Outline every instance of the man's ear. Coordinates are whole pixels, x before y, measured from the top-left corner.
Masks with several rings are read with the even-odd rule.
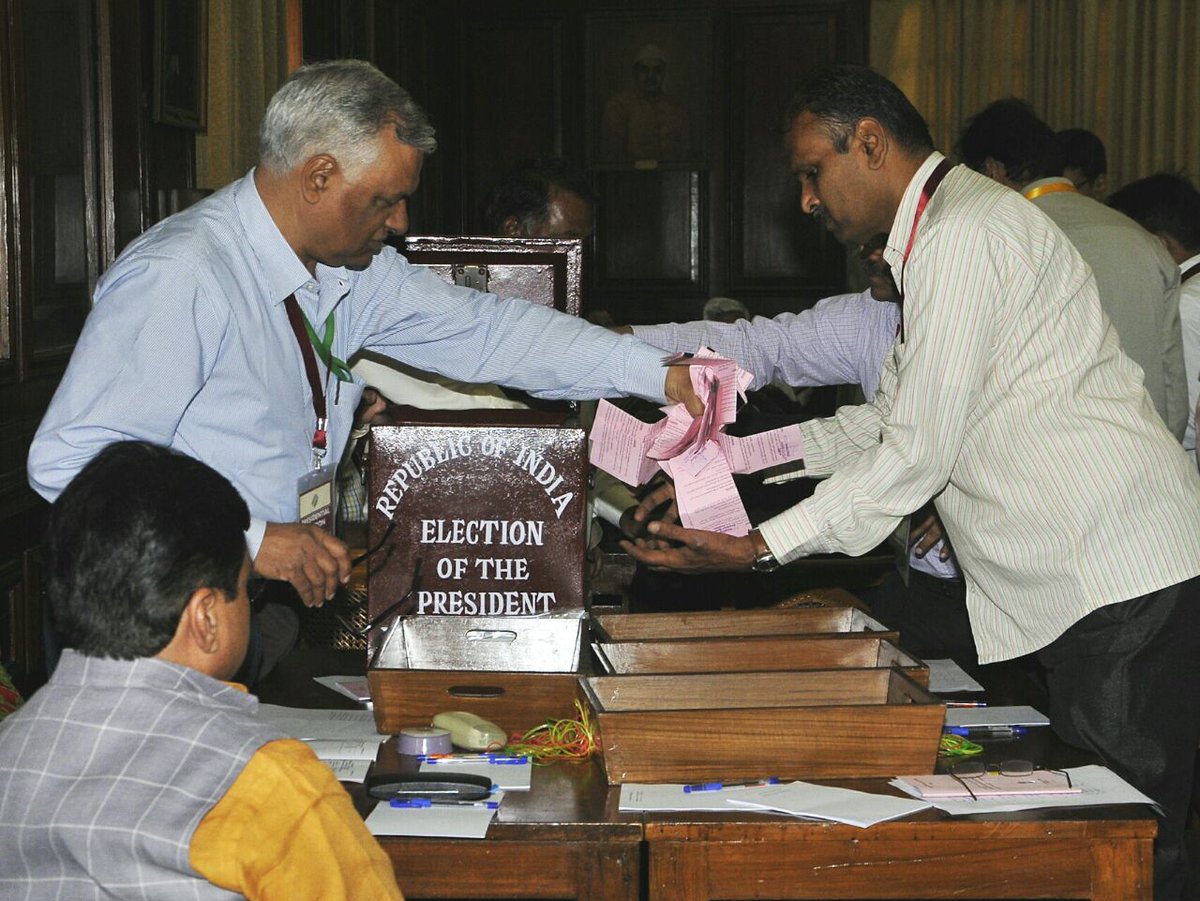
[[[521,237],[520,224],[516,216],[509,216],[501,223],[501,235],[508,237]]]
[[[305,162],[301,168],[301,193],[306,203],[313,204],[318,203],[322,196],[331,186],[334,179],[340,175],[340,166],[335,158],[327,154],[318,154]]]
[[[1008,184],[1007,169],[1005,164],[990,156],[985,158],[983,165],[982,172],[988,177],[1004,184]]]
[[[865,117],[857,122],[855,129],[855,134],[861,152],[865,155],[869,168],[877,170],[883,166],[890,149],[890,136],[886,130],[879,121],[871,117]]]
[[[203,654],[213,654],[220,650],[221,632],[219,627],[221,612],[220,605],[224,604],[225,600],[221,593],[211,587],[205,587],[194,590],[184,609],[182,627],[188,642],[197,651]]]

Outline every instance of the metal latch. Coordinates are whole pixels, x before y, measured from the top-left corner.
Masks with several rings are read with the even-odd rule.
[[[452,271],[454,284],[470,288],[483,292],[487,292],[488,274],[488,269],[486,265],[455,265]]]

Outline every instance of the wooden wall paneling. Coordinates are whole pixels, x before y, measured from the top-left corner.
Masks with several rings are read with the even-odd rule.
[[[462,155],[461,179],[462,187],[459,221],[465,234],[484,234],[482,219],[483,204],[492,186],[516,163],[529,158],[564,154],[564,23],[561,15],[497,17],[476,3],[464,11],[459,24],[458,46],[462,49],[457,131]]]
[[[812,3],[777,9],[734,11],[731,24],[729,253],[731,294],[747,300],[753,311],[765,315],[800,307],[840,290],[845,278],[844,254],[840,245],[800,209],[798,188],[791,173],[779,129],[780,118],[793,89],[808,70],[849,58],[847,3]]]
[[[457,186],[452,177],[458,170],[453,142],[453,124],[447,132],[447,117],[441,113],[452,105],[452,86],[448,85],[457,53],[448,37],[453,33],[460,13],[459,0],[445,0],[439,3],[415,3],[408,0],[375,0],[374,17],[375,60],[378,67],[400,84],[429,115],[437,132],[439,151],[426,159],[422,172],[420,188],[409,202],[410,234],[436,234],[457,233],[444,225],[450,220],[448,210],[458,211]],[[306,16],[310,0],[303,0]]]
[[[618,324],[657,322],[667,318],[693,318],[698,311],[696,300],[707,292],[705,224],[707,217],[706,172],[665,169],[649,171],[607,171],[599,174],[601,188],[598,220],[595,283],[597,296],[593,305],[608,307]]]

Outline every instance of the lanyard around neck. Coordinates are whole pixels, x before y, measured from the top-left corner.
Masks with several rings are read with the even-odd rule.
[[[1181,284],[1185,283],[1191,278],[1200,273],[1200,262],[1198,262],[1182,273],[1181,278]]]
[[[1074,185],[1062,182],[1053,183],[1039,186],[1023,193],[1024,197],[1031,201],[1048,194],[1063,192],[1078,193]]]
[[[311,444],[313,468],[318,469],[322,464],[327,448],[327,410],[325,390],[316,365],[314,346],[320,351],[322,345],[317,340],[314,332],[292,293],[285,299],[284,304],[290,324],[300,350],[311,391],[313,409],[316,421]],[[324,351],[332,357],[331,349],[333,329],[332,315],[327,319]],[[333,367],[327,364],[327,369],[333,372]]]
[[[943,159],[935,168],[923,186],[918,201],[910,233],[901,261],[901,285],[906,281],[903,275],[903,269],[912,251],[919,223],[930,200],[946,175],[954,166],[948,159]],[[904,342],[903,308],[901,305],[901,316],[897,331],[900,342]],[[903,291],[900,291],[900,300],[903,301]]]

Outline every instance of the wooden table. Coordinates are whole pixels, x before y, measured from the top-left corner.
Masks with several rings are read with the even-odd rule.
[[[648,850],[648,901],[841,898],[1090,898],[1099,901],[1134,901],[1151,899],[1154,818],[1142,807],[1034,811],[952,818],[934,810],[864,829],[759,814],[721,813],[620,814],[617,788],[606,786],[602,766],[595,761],[580,767],[561,764],[536,769],[531,793],[509,793],[484,841],[380,837],[380,843],[394,862],[400,887],[411,898],[587,898],[635,901],[639,896],[642,841]],[[266,701],[306,706],[341,706],[336,695],[310,681],[312,673],[362,671],[362,652],[310,651],[299,662],[290,658],[259,692]],[[990,743],[985,757],[990,763],[1014,756],[1065,767],[1093,761],[1057,742],[1047,730],[1032,730],[1031,736],[1012,743]],[[892,791],[883,779],[836,783],[871,791]],[[348,785],[364,813],[370,807],[361,790]],[[383,766],[399,765],[399,757],[385,746]]]
[[[603,901],[637,901],[641,890],[642,823],[640,817],[618,812],[618,789],[608,787],[599,759],[581,765],[561,764],[534,768],[531,792],[509,792],[483,840],[448,839],[378,836],[379,843],[392,861],[405,898],[573,898]],[[358,706],[312,681],[313,674],[362,672],[365,653],[313,648],[287,657],[258,690],[262,700],[296,706],[350,707]],[[376,766],[392,771],[412,766],[411,758],[403,762],[391,741],[382,747]],[[345,784],[364,817],[373,806],[359,785]]]
[[[654,901],[697,901],[701,899],[930,898],[1088,898],[1106,901],[1148,901],[1152,896],[1152,846],[1155,827],[1154,819],[1123,819],[1131,814],[1082,811],[1055,816],[1036,816],[1037,812],[952,819],[935,811],[862,829],[783,818],[731,814],[707,815],[652,814],[645,817],[645,838],[649,852],[649,896]]]

